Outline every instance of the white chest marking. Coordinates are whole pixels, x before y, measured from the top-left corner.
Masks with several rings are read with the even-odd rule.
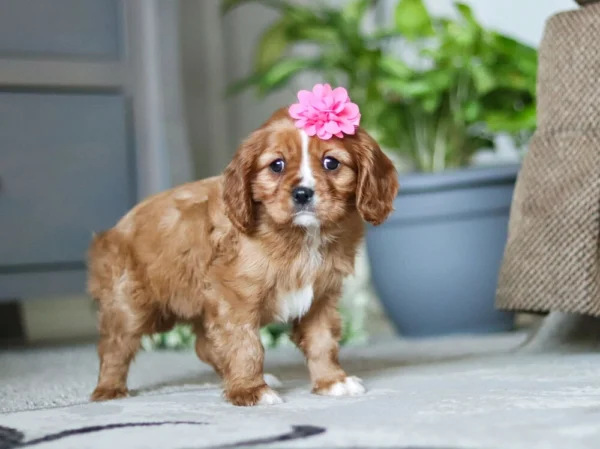
[[[284,322],[299,318],[305,315],[311,307],[313,300],[313,285],[310,283],[297,290],[283,293],[277,298],[279,308],[278,319]],[[322,262],[320,228],[313,226],[306,229],[305,244],[297,261],[299,269],[303,271],[304,278],[310,279],[314,280],[317,272]]]
[[[308,285],[296,291],[289,292],[283,295],[279,300],[279,320],[286,322],[293,319],[300,318],[306,314],[310,308],[313,298],[313,289],[312,285]]]
[[[304,130],[300,130],[302,155],[301,161],[300,172],[301,179],[300,184],[301,186],[310,188],[314,189],[316,185],[316,181],[313,175],[312,170],[310,166],[309,143],[309,137]]]

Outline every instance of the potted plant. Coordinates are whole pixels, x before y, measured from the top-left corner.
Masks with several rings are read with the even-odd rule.
[[[399,0],[395,5],[394,24],[364,31],[364,18],[378,7],[378,0],[353,0],[338,8],[323,2],[301,5],[285,0],[224,0],[223,5],[225,12],[243,3],[260,3],[278,10],[281,16],[264,32],[256,49],[254,73],[231,86],[232,92],[254,87],[261,96],[291,85],[299,74],[308,74],[335,85],[344,85],[362,112],[362,124],[396,161],[402,174],[395,213],[381,227],[368,227],[366,243],[374,287],[391,319],[402,334],[419,336],[463,332],[487,332],[512,328],[513,316],[494,309],[496,279],[506,239],[510,203],[519,165],[515,163],[483,168],[472,167],[477,156],[496,149],[499,137],[504,137],[515,149],[522,150],[535,128],[536,50],[510,37],[483,27],[465,3],[455,3],[455,17],[432,17],[422,0]]]

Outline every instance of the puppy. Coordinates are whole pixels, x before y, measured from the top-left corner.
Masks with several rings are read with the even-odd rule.
[[[195,348],[198,358],[211,365],[223,380],[225,398],[235,406],[281,403],[280,397],[264,382],[263,367],[264,351],[259,336],[259,328],[275,320],[292,323],[292,339],[306,358],[314,393],[337,396],[362,394],[365,390],[359,379],[347,376],[338,360],[338,345],[341,329],[337,306],[344,278],[353,272],[357,248],[364,234],[364,221],[378,225],[390,215],[399,186],[395,167],[365,130],[357,128],[355,134],[323,141],[296,128],[286,108],[280,110],[243,142],[222,176],[185,184],[147,198],[131,210],[114,227],[95,236],[88,252],[88,291],[99,304],[99,378],[91,400],[106,400],[127,396],[127,372],[144,334],[167,331],[177,322],[191,323],[197,338]]]

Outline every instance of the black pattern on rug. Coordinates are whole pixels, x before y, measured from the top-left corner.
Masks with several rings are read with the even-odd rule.
[[[324,433],[326,429],[314,426],[292,426],[292,431],[287,433],[270,437],[260,438],[236,442],[222,445],[212,446],[205,449],[233,449],[243,447],[249,447],[266,445],[311,437]]]
[[[189,421],[165,421],[163,422],[149,422],[121,423],[102,425],[90,426],[74,429],[66,430],[26,441],[23,432],[13,428],[0,426],[0,449],[15,449],[32,446],[43,443],[51,442],[72,436],[86,434],[115,429],[138,427],[151,427],[169,425],[206,425],[209,423]],[[250,447],[260,445],[266,445],[300,439],[307,438],[321,434],[325,432],[324,428],[313,426],[292,426],[292,430],[286,433],[270,437],[259,438],[214,446],[205,448],[206,449],[229,449],[241,447]]]

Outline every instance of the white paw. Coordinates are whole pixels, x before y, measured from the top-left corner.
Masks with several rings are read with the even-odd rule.
[[[269,387],[273,388],[277,388],[281,386],[282,384],[280,380],[275,376],[271,374],[267,373],[265,373],[263,377],[265,382]]]
[[[272,405],[284,403],[281,397],[274,391],[269,388],[269,389],[264,392],[261,396],[260,400],[258,402],[259,405]]]
[[[361,379],[357,377],[353,376],[348,376],[344,381],[338,382],[334,384],[326,390],[323,390],[320,394],[337,397],[344,396],[355,396],[364,394],[366,390],[362,383]]]

